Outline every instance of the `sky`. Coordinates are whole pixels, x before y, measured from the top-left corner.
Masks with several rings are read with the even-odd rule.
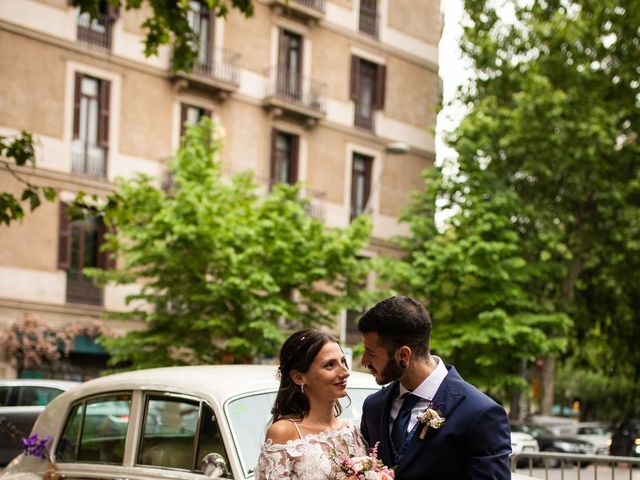
[[[452,97],[457,87],[468,77],[462,62],[459,47],[459,40],[462,30],[459,24],[462,17],[463,9],[462,0],[441,0],[441,8],[444,14],[444,27],[439,49],[439,72],[443,82],[443,101],[445,105]],[[444,157],[451,155],[451,151],[443,143],[440,137],[441,132],[451,129],[460,119],[463,112],[450,108],[442,111],[438,116],[437,124],[436,147],[437,162],[441,162]]]

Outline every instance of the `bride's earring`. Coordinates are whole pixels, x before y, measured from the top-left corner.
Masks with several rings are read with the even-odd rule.
[[[301,393],[304,394],[304,384],[302,384],[300,385],[301,391]]]

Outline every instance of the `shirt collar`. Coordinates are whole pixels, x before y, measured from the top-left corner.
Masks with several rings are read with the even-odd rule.
[[[444,363],[440,357],[431,355],[431,356],[437,363],[436,367],[423,382],[415,389],[409,393],[411,393],[427,400],[432,400],[447,374],[449,373]],[[399,396],[401,397],[406,393],[410,391],[400,383],[399,386]]]

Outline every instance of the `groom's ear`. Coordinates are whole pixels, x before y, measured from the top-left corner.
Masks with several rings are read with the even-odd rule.
[[[397,349],[394,356],[397,363],[403,362],[406,364],[408,364],[412,357],[412,352],[410,347],[405,345]]]

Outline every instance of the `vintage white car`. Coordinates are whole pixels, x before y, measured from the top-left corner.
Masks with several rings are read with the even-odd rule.
[[[51,435],[51,457],[58,478],[69,480],[164,480],[168,479],[199,480],[218,478],[248,479],[254,477],[254,470],[270,417],[270,411],[278,385],[275,366],[218,366],[176,367],[135,371],[108,376],[89,381],[51,401],[34,425],[32,432],[41,439]],[[350,400],[344,399],[343,417],[359,420],[364,399],[379,388],[369,374],[353,372],[348,381]],[[42,480],[47,470],[48,462],[35,456],[21,454],[12,461],[0,475],[0,480]],[[514,479],[528,478],[514,475]]]
[[[37,420],[32,431],[40,438],[51,435],[51,451],[59,476],[68,479],[204,479],[205,475],[239,479],[251,478],[270,418],[270,412],[278,385],[275,366],[216,366],[178,367],[133,371],[91,380],[53,400]],[[366,397],[378,388],[370,374],[354,372],[348,380],[351,403],[345,398],[343,417],[357,419],[361,416],[361,406]],[[48,462],[33,456],[20,455],[10,463],[0,476],[1,480],[20,479],[41,480]]]

